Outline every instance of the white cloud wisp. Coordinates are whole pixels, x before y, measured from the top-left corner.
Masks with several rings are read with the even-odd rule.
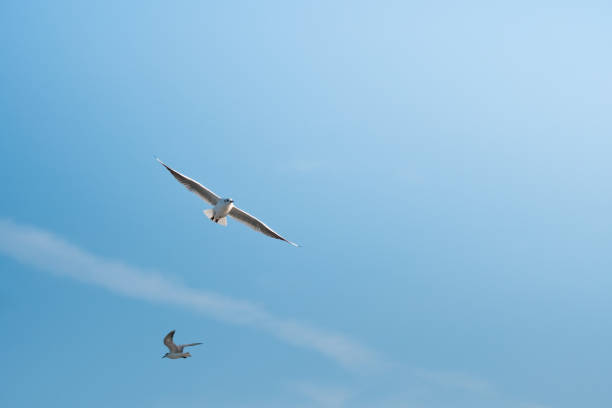
[[[215,293],[191,288],[171,281],[160,274],[154,273],[116,261],[96,256],[76,246],[49,232],[33,227],[21,225],[9,220],[0,220],[0,253],[20,262],[57,275],[72,278],[82,282],[102,287],[112,292],[133,298],[183,307],[223,322],[256,328],[265,331],[290,344],[313,350],[322,354],[349,368],[361,369],[377,363],[377,358],[374,352],[340,334],[334,333],[291,320],[278,317],[262,308],[245,301],[235,299]]]

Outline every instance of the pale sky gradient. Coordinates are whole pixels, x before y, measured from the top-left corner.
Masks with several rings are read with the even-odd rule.
[[[366,2],[360,1],[258,2],[21,2],[9,0],[0,3],[0,168],[3,180],[0,204],[0,293],[1,407],[68,407],[375,408],[537,408],[610,407],[612,269],[612,163],[612,53],[612,6],[607,2]],[[201,212],[207,205],[181,186],[153,159],[153,155],[226,197],[303,247],[297,248],[266,237],[230,220],[227,228],[211,224]],[[204,341],[187,360],[166,361],[162,337],[174,328],[178,342]]]

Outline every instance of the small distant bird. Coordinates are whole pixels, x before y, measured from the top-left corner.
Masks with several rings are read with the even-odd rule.
[[[196,181],[172,169],[156,157],[157,161],[163,165],[174,177],[189,190],[196,194],[205,201],[214,206],[215,208],[203,210],[204,214],[212,221],[227,227],[227,221],[226,216],[228,215],[243,223],[249,227],[270,237],[284,241],[296,247],[300,246],[286,239],[274,231],[261,221],[255,217],[240,209],[234,205],[234,200],[230,198],[221,198],[211,191]]]
[[[173,359],[186,358],[191,357],[191,354],[188,352],[183,353],[184,347],[194,346],[203,344],[201,343],[193,343],[189,344],[177,345],[173,342],[173,337],[175,333],[175,330],[170,331],[165,337],[163,341],[170,351],[170,352],[165,354],[162,358],[168,358]]]

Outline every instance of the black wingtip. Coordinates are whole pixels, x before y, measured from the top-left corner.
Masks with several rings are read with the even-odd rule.
[[[171,169],[163,162],[156,156],[154,156],[155,159],[168,170],[171,171]]]
[[[301,245],[285,239],[282,239],[286,242],[290,244],[295,247],[301,247]]]

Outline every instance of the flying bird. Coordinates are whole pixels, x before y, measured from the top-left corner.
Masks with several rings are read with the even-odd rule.
[[[163,341],[170,351],[170,352],[165,354],[162,358],[168,358],[173,359],[186,358],[191,357],[191,354],[188,352],[183,353],[184,347],[194,346],[203,344],[201,343],[195,343],[179,345],[176,345],[173,340],[173,337],[175,333],[174,329],[165,336]]]
[[[222,198],[196,181],[176,171],[168,166],[156,157],[157,161],[163,165],[175,178],[189,190],[193,192],[209,204],[215,206],[211,209],[207,209],[202,212],[212,221],[227,227],[227,217],[228,215],[255,230],[273,238],[284,241],[296,247],[300,246],[286,239],[274,231],[260,220],[248,213],[242,210],[234,205],[234,200],[230,198]]]

